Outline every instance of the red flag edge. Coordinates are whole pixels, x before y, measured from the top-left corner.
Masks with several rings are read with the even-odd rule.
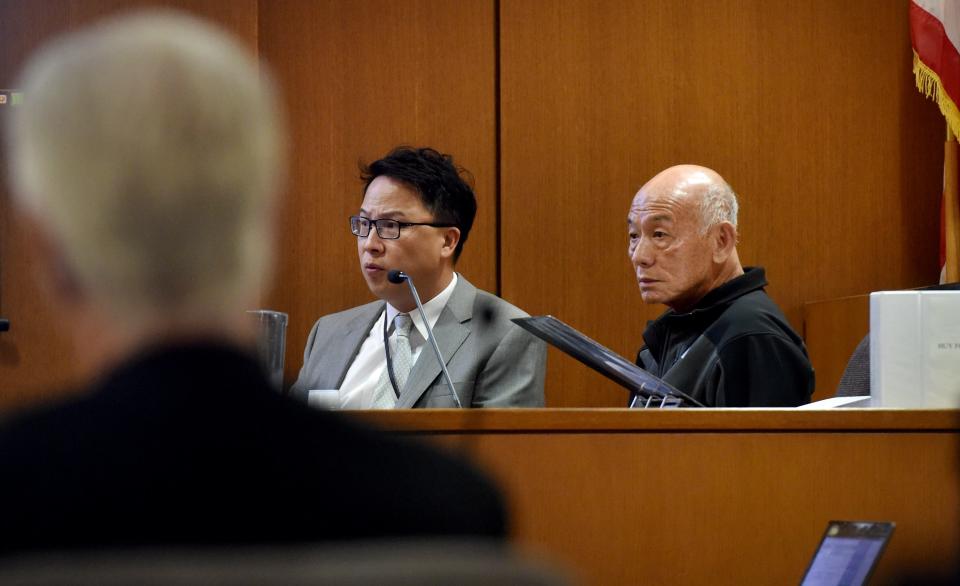
[[[955,136],[960,136],[960,110],[957,105],[957,101],[960,97],[960,55],[947,36],[942,23],[938,19],[912,2],[909,6],[910,12],[910,30],[913,49],[913,69],[917,87],[921,93],[935,101],[946,119],[949,127]]]
[[[918,55],[914,51],[914,63],[913,70],[918,90],[928,98],[933,99],[937,104],[948,125],[955,136],[960,136],[960,109],[943,88],[943,84],[938,74],[921,61]]]

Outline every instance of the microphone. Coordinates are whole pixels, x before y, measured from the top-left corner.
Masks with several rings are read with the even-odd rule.
[[[447,369],[439,347],[433,335],[433,332],[425,314],[422,304],[412,278],[404,272],[397,270],[392,270],[387,273],[388,281],[394,284],[399,284],[406,281],[409,287],[422,319],[427,331],[429,340],[431,344],[436,357],[441,367],[444,379],[455,401],[458,408],[463,408]]]
[[[387,274],[388,281],[394,284],[400,284],[410,278],[404,272],[397,270],[390,270]],[[418,299],[418,295],[414,297]]]

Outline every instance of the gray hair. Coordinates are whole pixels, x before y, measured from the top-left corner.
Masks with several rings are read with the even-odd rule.
[[[190,17],[164,10],[115,19],[54,41],[28,62],[19,84],[24,96],[7,134],[15,201],[42,221],[50,231],[79,285],[94,301],[117,317],[136,319],[177,311],[178,316],[210,318],[239,312],[244,301],[258,293],[271,252],[271,213],[283,166],[283,130],[273,87],[248,51],[222,31]]]
[[[700,206],[702,219],[701,232],[705,234],[710,227],[727,221],[736,228],[739,207],[736,194],[726,182],[718,184],[713,183],[708,186],[701,199]]]

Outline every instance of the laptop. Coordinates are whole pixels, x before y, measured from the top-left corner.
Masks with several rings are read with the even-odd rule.
[[[887,522],[830,521],[800,586],[861,586],[866,584],[894,530],[895,523]]]

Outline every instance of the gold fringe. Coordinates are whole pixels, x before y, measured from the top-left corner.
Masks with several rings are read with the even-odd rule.
[[[938,105],[947,122],[948,126],[955,137],[960,136],[960,109],[943,88],[941,79],[937,73],[921,61],[914,50],[913,55],[913,69],[917,87],[925,96],[934,100]]]

